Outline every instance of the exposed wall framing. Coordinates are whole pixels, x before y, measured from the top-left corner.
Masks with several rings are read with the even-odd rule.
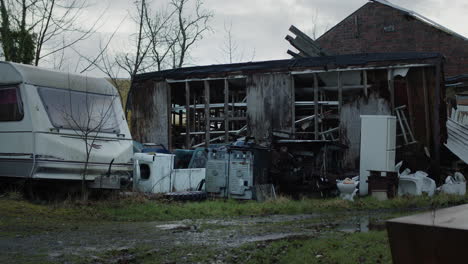
[[[169,84],[173,89],[180,92],[172,94],[171,101],[172,108],[171,112],[172,118],[171,126],[173,141],[171,145],[174,148],[189,148],[205,146],[215,143],[230,142],[232,135],[240,135],[245,131],[246,123],[246,88],[245,79],[239,78],[222,78],[224,79],[202,80],[194,80],[182,82],[173,82]],[[179,89],[183,83],[185,90]]]

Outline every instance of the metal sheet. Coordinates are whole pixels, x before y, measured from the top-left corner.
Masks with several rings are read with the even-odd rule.
[[[206,190],[209,193],[216,193],[223,197],[225,196],[227,173],[227,152],[223,151],[210,149],[208,155],[208,159],[206,167],[206,176],[205,180]]]
[[[463,125],[449,118],[447,121],[448,137],[447,142],[445,145],[450,151],[463,161],[468,164],[468,126]]]
[[[253,156],[251,152],[237,151],[231,151],[229,158],[229,196],[238,199],[252,199],[253,195]]]

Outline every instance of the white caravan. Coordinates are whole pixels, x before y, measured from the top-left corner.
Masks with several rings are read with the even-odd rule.
[[[92,188],[120,188],[120,176],[129,176],[132,170],[133,144],[116,88],[103,78],[95,78],[43,69],[32,66],[0,61],[0,180],[7,177],[58,180],[81,180],[85,166],[87,155],[87,146],[90,152],[86,179]]]

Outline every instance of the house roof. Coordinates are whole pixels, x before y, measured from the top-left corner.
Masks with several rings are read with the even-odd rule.
[[[352,66],[364,66],[372,63],[385,62],[389,62],[388,64],[400,63],[407,64],[423,61],[422,60],[439,58],[443,57],[438,53],[430,53],[406,52],[404,53],[374,53],[352,54],[333,56],[312,57],[306,58],[265,61],[243,63],[212,65],[181,68],[140,74],[135,76],[135,81],[141,81],[159,79],[180,79],[197,77],[204,77],[214,75],[243,74],[251,72],[268,71],[268,72],[286,70],[297,70],[307,68],[322,67],[327,69],[336,68],[344,68]]]
[[[406,14],[428,25],[444,32],[451,35],[459,38],[463,40],[468,40],[468,38],[445,27],[426,17],[414,11],[401,7],[390,2],[385,0],[369,0],[369,2],[350,14],[344,19],[329,29],[316,39],[319,40],[330,32],[343,21],[352,16],[370,3],[376,3],[384,5],[393,8]]]
[[[464,37],[464,36],[453,31],[445,27],[426,17],[414,11],[404,8],[385,0],[371,0],[369,1],[374,2],[382,4],[393,8],[399,10],[416,19],[431,26],[447,33],[454,36],[461,38],[465,40],[468,40],[468,38]]]

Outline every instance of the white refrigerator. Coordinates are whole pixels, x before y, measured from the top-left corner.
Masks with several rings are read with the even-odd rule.
[[[361,196],[368,194],[368,185],[367,181],[369,174],[369,170],[384,171],[395,171],[395,160],[396,138],[396,116],[376,115],[361,115],[361,130],[360,165],[360,169],[359,192]]]

